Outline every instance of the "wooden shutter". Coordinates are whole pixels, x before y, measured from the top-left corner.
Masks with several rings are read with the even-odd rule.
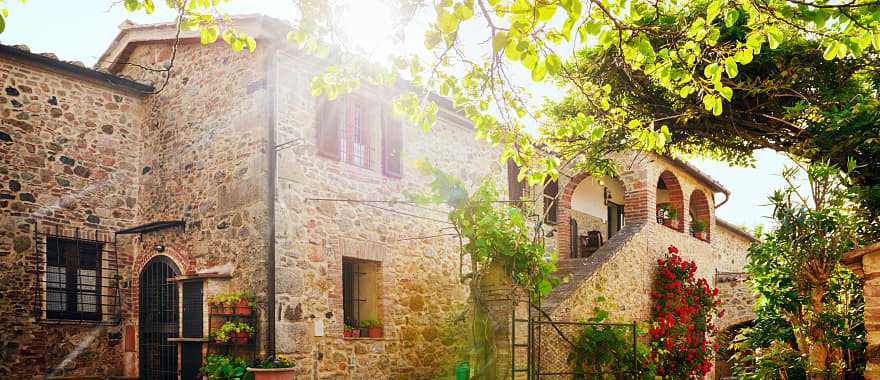
[[[545,222],[554,224],[558,222],[558,181],[549,179],[545,182],[544,191],[544,212],[546,216]]]
[[[322,156],[338,160],[340,159],[340,122],[344,110],[340,105],[344,102],[340,99],[332,101],[322,99],[319,104],[316,120],[317,138],[316,147],[317,145],[317,153]]]
[[[382,154],[383,174],[389,177],[402,178],[402,160],[401,156],[402,150],[402,125],[401,121],[393,116],[392,111],[389,107],[383,107],[382,112]]]
[[[183,302],[182,323],[182,337],[199,338],[203,336],[203,281],[186,281],[182,283]]]
[[[523,197],[524,183],[518,180],[518,176],[520,172],[520,167],[513,161],[515,160],[509,158],[507,161],[508,189],[509,193],[509,200],[519,200]]]

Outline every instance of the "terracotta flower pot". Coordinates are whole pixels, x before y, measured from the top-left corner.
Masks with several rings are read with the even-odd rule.
[[[294,376],[295,368],[247,368],[247,371],[254,374],[254,380],[294,380]]]
[[[247,344],[249,343],[250,333],[246,332],[239,332],[235,334],[234,340],[236,344]]]
[[[361,328],[357,331],[359,331],[359,335],[357,336],[364,337],[368,337],[369,332],[368,329],[369,328]]]
[[[252,309],[248,301],[243,299],[241,299],[241,301],[240,299],[236,305],[235,312],[235,313],[241,315],[249,315],[252,313]]]
[[[361,330],[359,329],[355,329],[351,331],[350,334],[351,337],[360,337],[361,335]]]
[[[371,338],[381,338],[382,336],[382,327],[371,327],[367,329],[368,331],[368,336]]]
[[[343,336],[346,337],[351,337],[351,331],[346,329],[346,330],[343,331]]]

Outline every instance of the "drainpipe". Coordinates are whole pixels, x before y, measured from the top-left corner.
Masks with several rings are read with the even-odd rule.
[[[275,57],[278,50],[277,46],[270,49],[268,59],[265,78],[266,82],[268,119],[267,132],[267,145],[266,150],[268,167],[267,174],[267,222],[268,226],[267,233],[267,258],[266,262],[267,268],[267,346],[268,355],[274,356],[276,351],[276,341],[275,337],[276,323],[276,285],[275,281],[276,275],[275,261],[276,251],[275,239],[276,235],[275,207],[277,166],[276,143],[276,106]]]
[[[718,203],[715,207],[715,209],[717,209],[724,205],[724,204],[728,202],[730,196],[730,192],[726,190],[724,190],[721,192],[725,195],[725,199],[722,202]]]

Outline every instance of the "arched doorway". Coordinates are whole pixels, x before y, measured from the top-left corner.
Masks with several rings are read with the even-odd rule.
[[[683,231],[684,222],[683,207],[683,195],[680,183],[674,174],[667,170],[662,173],[658,179],[656,188],[657,218],[657,222],[675,230]]]
[[[625,223],[625,187],[623,182],[617,178],[609,177],[594,178],[583,174],[573,178],[567,184],[560,200],[557,249],[560,258],[569,258],[573,259],[589,257],[622,229]]]
[[[736,378],[733,373],[733,361],[731,360],[733,352],[728,348],[736,337],[743,329],[751,327],[755,324],[753,320],[747,320],[742,322],[736,323],[718,332],[715,338],[715,342],[719,347],[715,360],[715,380],[732,380]]]
[[[140,378],[147,379],[176,380],[178,373],[178,353],[177,344],[167,340],[178,335],[178,297],[176,284],[167,280],[181,273],[178,268],[168,257],[158,256],[151,259],[144,267],[140,275],[139,286],[139,362]]]

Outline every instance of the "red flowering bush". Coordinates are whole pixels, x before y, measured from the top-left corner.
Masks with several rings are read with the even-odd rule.
[[[709,339],[714,335],[715,327],[710,321],[721,303],[717,298],[718,289],[710,289],[708,282],[703,278],[695,279],[696,265],[693,261],[685,261],[678,255],[678,249],[670,244],[666,259],[659,259],[654,291],[650,294],[654,301],[651,329],[649,331],[651,338],[651,359],[656,363],[658,375],[666,379],[702,379],[712,368],[712,358],[717,348]],[[716,316],[724,316],[722,309]]]

